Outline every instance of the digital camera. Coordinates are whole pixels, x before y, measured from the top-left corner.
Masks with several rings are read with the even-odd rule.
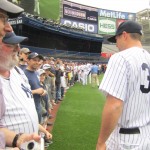
[[[43,147],[42,149],[41,144],[36,142],[32,140],[33,141],[26,142],[22,144],[20,149],[23,150],[43,150]]]

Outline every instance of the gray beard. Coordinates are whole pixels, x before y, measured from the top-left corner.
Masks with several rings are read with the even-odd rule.
[[[0,56],[0,68],[6,70],[11,70],[14,66],[18,65],[18,60],[19,60],[17,55],[9,57],[3,57],[1,54]]]

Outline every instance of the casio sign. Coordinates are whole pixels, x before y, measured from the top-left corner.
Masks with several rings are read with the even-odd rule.
[[[94,32],[95,30],[95,29],[94,25],[90,24],[77,22],[73,21],[65,20],[64,23],[65,25],[68,24],[77,28],[82,28],[86,31],[90,32]]]

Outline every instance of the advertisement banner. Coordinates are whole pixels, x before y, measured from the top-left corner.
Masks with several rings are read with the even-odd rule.
[[[12,25],[22,24],[23,22],[23,21],[22,17],[18,17],[18,18],[9,19],[8,22]]]
[[[98,29],[97,24],[89,23],[81,21],[83,22],[80,21],[72,20],[62,18],[61,20],[61,24],[66,25],[67,25],[78,28],[83,28],[85,32],[88,32],[97,34],[98,33]]]
[[[111,35],[115,35],[116,27],[116,19],[111,18],[99,17],[98,20],[98,34],[104,34]]]
[[[88,23],[98,23],[98,8],[91,7],[75,3],[67,1],[64,0],[63,3],[63,18],[68,19],[79,21],[87,22]]]
[[[124,12],[109,10],[103,9],[99,9],[98,12],[98,16],[102,17],[111,18],[117,19],[130,20],[135,20],[136,18],[136,14],[134,13]]]

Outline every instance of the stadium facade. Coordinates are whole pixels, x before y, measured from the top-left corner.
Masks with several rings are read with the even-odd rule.
[[[15,32],[19,35],[28,36],[30,41],[23,43],[33,51],[37,51],[46,55],[52,55],[56,57],[75,59],[104,61],[100,55],[102,51],[104,56],[110,57],[114,53],[113,49],[114,45],[112,45],[112,50],[110,44],[104,39],[115,34],[116,29],[120,23],[126,20],[137,20],[135,13],[117,11],[91,7],[65,0],[60,0],[60,18],[56,21],[52,19],[40,17],[40,16],[34,13],[35,8],[35,4],[40,4],[32,0],[21,0],[19,4],[25,9],[25,13],[18,18],[14,20],[10,20]],[[30,8],[31,3],[35,3]],[[138,20],[143,20],[140,16]],[[110,54],[104,54],[108,52]],[[108,45],[110,46],[105,46],[105,44]]]

